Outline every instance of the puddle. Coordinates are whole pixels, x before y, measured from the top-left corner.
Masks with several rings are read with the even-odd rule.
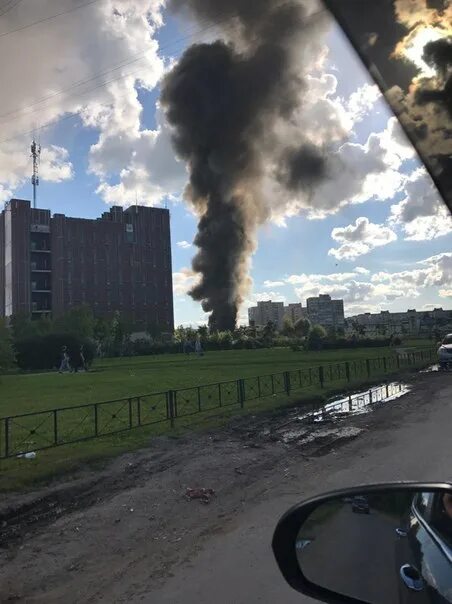
[[[300,415],[300,410],[288,416],[284,422],[272,428],[267,427],[259,432],[261,438],[280,441],[287,445],[306,446],[317,444],[328,448],[338,441],[353,438],[360,434],[364,429],[358,427],[341,425],[338,421],[343,418],[350,417],[372,412],[376,405],[389,403],[407,394],[410,390],[409,385],[401,382],[392,382],[385,384],[381,384],[353,394],[330,399],[322,406]]]
[[[441,370],[439,364],[435,364],[419,371],[419,373],[423,373],[438,372]]]
[[[387,403],[397,399],[411,391],[407,384],[396,382],[391,383],[380,385],[364,391],[329,401],[321,408],[298,418],[299,420],[308,419],[313,422],[321,422],[336,419],[340,416],[347,416],[367,413],[372,411],[372,406],[379,403]]]

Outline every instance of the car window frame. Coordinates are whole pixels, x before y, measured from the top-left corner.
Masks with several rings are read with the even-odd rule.
[[[423,516],[421,511],[418,508],[415,500],[422,494],[418,494],[414,499],[412,505],[412,512],[418,522],[428,534],[440,549],[450,563],[452,564],[452,548],[448,544],[444,542],[443,538],[434,527],[433,528],[428,520]],[[432,506],[432,501],[430,501],[428,510],[431,514]],[[433,493],[429,493],[432,497],[433,497]]]

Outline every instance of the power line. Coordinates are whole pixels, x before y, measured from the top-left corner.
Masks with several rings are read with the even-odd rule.
[[[17,111],[1,115],[0,118],[21,112],[31,108],[36,105],[69,91],[77,87],[94,80],[99,77],[138,61],[146,55],[148,51],[145,51],[134,58],[123,62],[115,67],[86,80],[77,82],[66,89],[53,93]],[[159,51],[165,50],[174,45],[179,44],[190,38],[194,35],[199,35],[213,28],[218,27],[221,23],[230,19],[231,15],[228,15],[225,19],[219,20],[212,24],[200,30],[191,32],[184,36],[165,45],[159,46]],[[132,71],[96,85],[77,95],[71,98],[78,98],[114,82],[124,79],[130,76],[135,75],[143,71],[143,67],[138,70]],[[80,113],[75,113],[63,117],[59,117],[46,123],[41,125],[40,129],[46,128],[66,120],[77,118]],[[310,15],[300,29],[304,29],[310,25],[314,19],[327,12],[324,8]],[[0,140],[0,144],[13,140],[22,136],[34,133],[35,129],[20,133],[6,139]],[[6,120],[0,124],[4,124],[19,118],[14,118],[11,120]],[[91,4],[100,0],[93,0]],[[120,95],[119,98],[126,95]],[[46,106],[40,110],[46,109]]]
[[[5,15],[7,13],[14,8],[18,6],[18,4],[23,0],[8,0],[5,5],[4,10],[0,13],[0,17]],[[9,6],[6,5],[10,4],[9,5]]]
[[[102,76],[122,68],[138,61],[144,58],[148,51],[147,50],[137,55],[133,55],[131,59],[123,61],[116,66],[85,80],[80,80],[67,88],[53,93],[39,99],[33,103],[16,110],[0,115],[0,119],[6,117],[13,115],[27,114],[28,110],[51,99],[97,79]],[[219,25],[221,20],[200,30],[196,30],[189,32],[184,36],[167,44],[160,46],[158,51],[164,51],[191,38],[194,35],[199,35]],[[140,70],[123,74],[106,82],[97,85],[75,96],[77,97],[85,95],[92,91],[116,81],[126,78],[142,71],[141,68]],[[19,118],[15,118],[0,122],[2,124],[8,123]],[[42,110],[46,109],[47,107],[42,108]]]
[[[136,55],[132,55],[130,59],[125,59],[121,62],[113,67],[95,75],[88,79],[79,81],[66,88],[41,98],[34,102],[19,109],[0,115],[0,119],[12,115],[24,114],[31,108],[55,97],[70,91],[73,89],[95,80],[102,76],[138,61],[145,57],[149,49]],[[200,30],[187,31],[186,35],[183,36],[159,47],[159,52],[166,50],[177,44],[179,44],[196,35],[201,34],[219,25],[223,21],[219,21]],[[130,74],[123,74],[116,79],[126,78]],[[7,123],[13,120],[6,120],[0,123]],[[91,89],[82,93],[87,94]],[[115,80],[102,84],[105,85]],[[94,89],[98,87],[97,85]]]
[[[32,27],[41,23],[47,22],[55,19],[61,16],[68,14],[77,10],[95,4],[101,0],[90,0],[90,1],[71,8],[66,10],[59,13],[54,14],[31,23],[6,32],[0,33],[0,38],[7,36],[11,34],[19,32]]]

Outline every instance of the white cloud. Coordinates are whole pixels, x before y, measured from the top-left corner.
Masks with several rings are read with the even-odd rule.
[[[380,224],[371,223],[367,217],[361,217],[356,219],[355,224],[351,224],[343,228],[334,228],[331,233],[331,238],[341,244],[338,248],[333,248],[329,250],[328,254],[333,256],[339,260],[355,260],[358,256],[366,254],[375,248],[389,244],[397,239],[397,235],[390,228]]]
[[[330,147],[326,152],[327,164],[327,177],[310,191],[290,194],[285,193],[269,176],[266,181],[264,189],[271,208],[271,218],[276,224],[283,226],[287,218],[305,211],[309,219],[322,219],[329,215],[334,214],[347,205],[363,203],[370,200],[385,201],[392,199],[403,187],[407,176],[399,170],[406,161],[413,158],[413,150],[404,138],[395,118],[390,118],[385,129],[379,133],[372,133],[364,144],[345,142],[336,149]]]
[[[452,218],[449,212],[424,168],[419,168],[412,173],[406,181],[404,188],[405,197],[402,201],[392,206],[390,220],[393,224],[401,226],[407,240],[430,240],[452,232]]]
[[[192,247],[192,244],[184,240],[182,241],[178,241],[176,245],[181,248],[184,249],[188,249]]]
[[[31,162],[28,151],[29,149],[29,144],[23,146],[16,141],[10,141],[0,145],[0,202],[4,202],[10,199],[15,189],[20,186],[27,180],[29,180],[31,172]],[[41,154],[40,171],[39,173],[41,180],[51,182],[60,182],[73,178],[73,167],[68,157],[68,153],[65,148],[53,145],[47,146],[43,146]]]
[[[373,108],[375,104],[382,96],[377,86],[366,82],[365,84],[352,93],[346,102],[344,103],[347,111],[351,116],[354,122],[362,120]]]
[[[141,128],[142,107],[136,89],[153,90],[165,71],[165,63],[158,55],[158,45],[153,36],[162,23],[161,11],[165,0],[101,0],[88,6],[68,12],[64,15],[0,39],[0,53],[10,58],[0,64],[0,79],[8,93],[0,97],[1,142],[0,147],[0,196],[5,200],[30,175],[30,163],[28,153],[31,135],[22,133],[36,130],[42,141],[41,179],[57,182],[72,177],[72,167],[64,149],[48,145],[53,129],[41,127],[56,122],[63,116],[79,115],[84,126],[99,129],[99,139],[90,149],[89,168],[100,180],[99,193],[110,203],[134,203],[136,192],[143,203],[155,204],[175,189],[179,195],[182,184],[175,172],[185,173],[184,166],[178,166],[173,153],[168,159],[168,134],[160,122],[154,132]],[[2,32],[73,8],[73,0],[59,0],[57,12],[53,0],[37,0],[30,3],[18,3],[2,17]],[[72,136],[69,122],[65,132]],[[118,180],[112,186],[110,176]]]
[[[356,271],[347,273],[290,275],[285,281],[295,286],[295,294],[303,303],[309,297],[327,294],[344,300],[347,315],[359,313],[361,308],[370,311],[379,308],[386,307],[397,300],[418,298],[428,287],[433,296],[434,292],[443,297],[452,292],[449,287],[452,280],[452,253],[443,253],[428,258],[416,264],[414,269],[395,272],[382,271],[371,275]]]
[[[188,268],[184,267],[178,271],[173,273],[173,289],[176,296],[184,296],[198,283],[199,279],[199,275],[192,270]]]
[[[254,292],[248,295],[244,301],[242,307],[245,308],[256,305],[257,302],[264,301],[283,302],[285,303],[287,301],[286,296],[278,292],[274,291],[268,291],[266,292]]]
[[[367,275],[370,274],[370,271],[367,269],[363,267],[355,267],[354,271],[359,274],[363,275]]]
[[[264,282],[264,287],[266,288],[281,287],[285,285],[286,284],[282,281],[275,281],[267,280],[265,281]]]
[[[439,292],[440,297],[448,298],[452,298],[452,289],[440,289]]]

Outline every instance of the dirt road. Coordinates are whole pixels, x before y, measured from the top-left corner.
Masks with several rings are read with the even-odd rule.
[[[86,475],[30,495],[11,497],[0,505],[0,600],[32,603],[121,602],[245,604],[306,601],[285,585],[276,568],[270,549],[271,534],[279,516],[296,501],[328,489],[365,482],[399,479],[440,480],[452,479],[449,448],[452,419],[452,375],[424,374],[415,378],[413,391],[401,399],[375,408],[372,412],[331,423],[288,430],[283,426],[297,415],[243,419],[216,433],[153,441],[147,450],[121,457],[101,473]],[[211,487],[216,493],[209,504],[185,499],[186,488]]]

